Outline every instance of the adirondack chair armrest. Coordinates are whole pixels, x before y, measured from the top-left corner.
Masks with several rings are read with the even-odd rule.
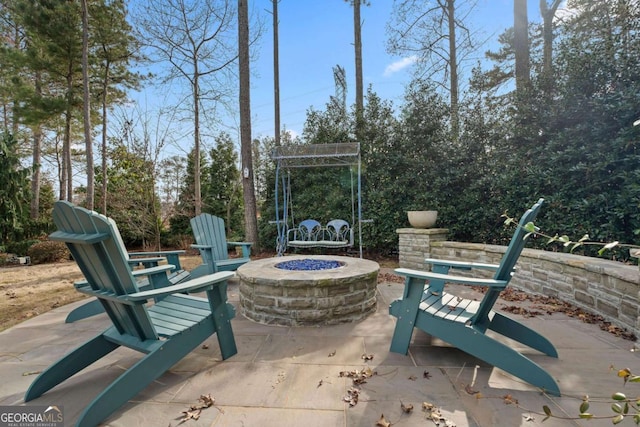
[[[145,301],[134,301],[128,300],[127,296],[120,296],[114,293],[103,290],[95,290],[91,288],[89,284],[85,281],[84,281],[74,283],[74,286],[78,292],[82,293],[89,296],[95,297],[100,299],[113,301],[122,304],[132,305],[136,305],[143,304]]]
[[[170,264],[166,264],[158,266],[137,270],[131,272],[134,277],[143,276],[149,276],[160,273],[163,273],[167,271],[172,270],[176,266]]]
[[[242,248],[242,258],[246,258],[250,257],[250,249],[252,245],[252,242],[243,242],[229,241],[228,240],[227,245],[234,246],[241,246]]]
[[[200,292],[209,289],[217,283],[225,281],[234,276],[235,273],[226,271],[207,275],[178,284],[157,289],[148,290],[127,295],[123,297],[132,302],[143,302],[150,299],[178,293],[191,292]]]
[[[489,287],[499,289],[503,289],[507,286],[508,282],[503,280],[499,280],[484,278],[479,278],[459,276],[422,271],[404,268],[400,268],[393,270],[398,274],[406,277],[424,280],[436,280],[450,283],[454,283],[464,285]]]
[[[190,247],[196,249],[211,249],[215,247],[212,245],[195,244],[191,244]]]
[[[129,256],[156,256],[165,257],[168,255],[181,255],[185,254],[186,250],[174,250],[172,251],[156,251],[134,252],[129,252]]]
[[[130,252],[128,257],[139,257],[137,256],[146,257],[157,257],[166,258],[168,264],[172,264],[175,266],[175,270],[183,270],[180,261],[180,255],[186,254],[186,250],[173,250],[171,251],[156,251],[134,252]]]
[[[151,276],[156,274],[163,273],[175,267],[172,265],[167,264],[164,265],[148,268],[132,271],[132,275],[135,277],[142,276]],[[84,288],[91,289],[86,280],[82,280],[80,281],[74,282],[74,286],[79,292],[88,293],[83,291]]]
[[[146,257],[144,258],[133,258],[128,260],[129,265],[136,266],[140,264],[141,264],[147,267],[157,266],[159,262],[163,261],[166,258],[162,257]]]
[[[450,268],[466,270],[477,269],[485,269],[495,271],[498,269],[499,265],[497,264],[479,263],[475,262],[468,262],[449,260],[436,259],[430,258],[426,258],[424,263],[430,264],[435,267],[437,266],[441,266],[445,268]]]

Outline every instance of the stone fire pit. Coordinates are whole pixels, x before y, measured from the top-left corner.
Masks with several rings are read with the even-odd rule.
[[[239,291],[241,312],[244,316],[259,323],[290,326],[327,325],[358,321],[363,319],[376,310],[376,289],[379,266],[376,262],[364,259],[338,256],[296,255],[251,261],[237,269],[237,275],[240,281]],[[289,270],[275,267],[278,264],[294,260],[335,261],[340,265],[336,268],[309,271],[305,270]]]

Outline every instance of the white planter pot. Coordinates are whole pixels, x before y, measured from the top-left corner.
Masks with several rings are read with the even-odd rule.
[[[433,210],[427,210],[425,211],[409,211],[407,212],[410,225],[415,228],[434,228],[437,218],[437,211]]]

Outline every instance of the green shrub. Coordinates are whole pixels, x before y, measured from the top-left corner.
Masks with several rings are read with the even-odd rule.
[[[70,259],[70,252],[64,243],[51,241],[41,241],[31,246],[27,253],[30,258],[32,264],[39,264],[63,261]]]
[[[14,254],[17,256],[23,256],[28,255],[28,251],[30,247],[40,240],[28,239],[30,240],[23,240],[15,242],[11,242],[7,243],[6,248],[6,252]]]

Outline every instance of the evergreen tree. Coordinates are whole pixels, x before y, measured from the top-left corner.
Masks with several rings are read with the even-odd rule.
[[[63,133],[62,164],[60,175],[60,199],[71,200],[73,195],[72,172],[72,140],[73,128],[78,125],[77,114],[82,104],[81,71],[82,43],[81,16],[80,3],[61,0],[54,0],[47,2],[41,2],[37,0],[18,0],[17,7],[29,41],[28,47],[29,68],[47,75],[50,80],[49,84],[54,85],[63,102],[64,129]]]
[[[20,240],[24,235],[24,226],[28,218],[25,207],[29,205],[29,183],[28,179],[30,170],[22,167],[20,161],[17,151],[18,144],[11,134],[5,132],[0,139],[0,245],[4,245],[11,241]]]
[[[203,195],[204,211],[224,219],[227,235],[237,235],[241,240],[244,232],[243,225],[244,213],[242,207],[242,200],[240,174],[237,166],[238,158],[230,135],[226,133],[220,133],[216,139],[216,146],[210,152],[211,164],[203,169],[206,177],[203,181]]]
[[[193,149],[187,157],[187,162],[185,178],[182,184],[176,207],[175,214],[170,220],[170,230],[173,235],[183,235],[181,236],[191,235],[190,224],[190,219],[194,217],[195,207],[195,167],[194,163],[195,153]],[[200,154],[200,170],[206,169],[206,163],[204,155]]]

